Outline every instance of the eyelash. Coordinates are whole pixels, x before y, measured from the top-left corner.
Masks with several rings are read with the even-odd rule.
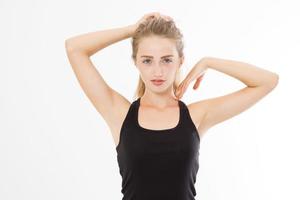
[[[145,64],[148,64],[143,62],[145,61],[149,61],[151,59],[146,59],[142,62]],[[169,60],[168,64],[169,63],[173,61],[170,59],[163,59],[165,60]]]

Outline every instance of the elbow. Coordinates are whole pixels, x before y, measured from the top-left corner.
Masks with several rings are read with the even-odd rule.
[[[278,84],[279,80],[279,75],[275,73],[274,74],[274,82],[275,86]]]
[[[273,74],[269,81],[268,86],[269,87],[272,89],[273,89],[278,85],[279,81],[279,75],[275,73],[273,73]]]
[[[70,40],[71,39],[67,39],[66,41],[65,39],[65,47],[66,51],[70,51],[74,50],[74,46],[73,48],[72,43]]]
[[[83,53],[87,55],[88,55],[88,53],[79,48],[78,45],[75,44],[73,40],[72,42],[72,39],[68,39],[66,40],[65,41],[65,48],[67,53],[76,53],[80,52],[78,53]]]

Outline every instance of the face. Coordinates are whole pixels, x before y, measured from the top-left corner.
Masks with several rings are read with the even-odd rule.
[[[146,88],[156,91],[162,91],[168,89],[172,90],[173,83],[175,79],[176,73],[183,61],[183,57],[182,59],[179,58],[177,50],[174,41],[169,39],[156,36],[149,37],[143,38],[139,44],[138,51],[136,57],[135,65],[136,65],[140,72],[140,75],[145,84]],[[155,79],[160,79],[165,80],[160,84],[151,81]]]

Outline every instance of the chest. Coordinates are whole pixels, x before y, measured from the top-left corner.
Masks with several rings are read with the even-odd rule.
[[[181,113],[178,108],[173,108],[162,111],[153,110],[149,109],[143,109],[142,107],[138,109],[136,117],[137,126],[139,126],[139,128],[143,130],[153,132],[151,131],[156,131],[160,132],[160,130],[166,130],[175,129],[178,125],[180,121],[180,115]],[[198,134],[198,129],[202,116],[201,112],[196,112],[192,110],[189,106],[187,106],[188,110],[188,115],[190,115],[190,120],[197,130],[196,134]],[[126,113],[124,113],[120,119],[118,125],[114,126],[112,126],[111,130],[113,134],[116,145],[120,142],[120,138],[121,128],[124,122],[124,119],[126,115]],[[183,116],[181,119],[182,121],[182,118],[186,118],[188,116]],[[154,136],[158,134],[154,134],[150,137],[156,137]],[[134,116],[130,117],[134,118]],[[187,115],[186,112],[185,115]]]
[[[165,110],[163,112],[149,109],[147,109],[140,107],[138,111],[137,120],[139,125],[144,128],[148,129],[157,130],[168,129],[176,127],[178,124],[180,120],[180,114],[181,114],[178,108],[174,108]],[[198,111],[194,111],[191,107],[187,106],[188,112],[191,118],[192,122],[195,126],[198,130],[198,128],[203,117],[203,112]]]
[[[158,130],[166,129],[170,129],[176,127],[178,124],[180,120],[180,113],[179,108],[175,108],[167,109],[163,111],[159,111],[152,109],[148,109],[141,107],[140,107],[138,111],[137,120],[139,126],[145,129]]]

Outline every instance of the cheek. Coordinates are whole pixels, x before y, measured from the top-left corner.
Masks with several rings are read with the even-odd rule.
[[[168,70],[169,77],[172,77],[176,75],[177,70],[176,66],[173,67]]]
[[[140,72],[140,77],[143,81],[145,83],[149,82],[149,81],[151,78],[150,74],[144,71]]]

